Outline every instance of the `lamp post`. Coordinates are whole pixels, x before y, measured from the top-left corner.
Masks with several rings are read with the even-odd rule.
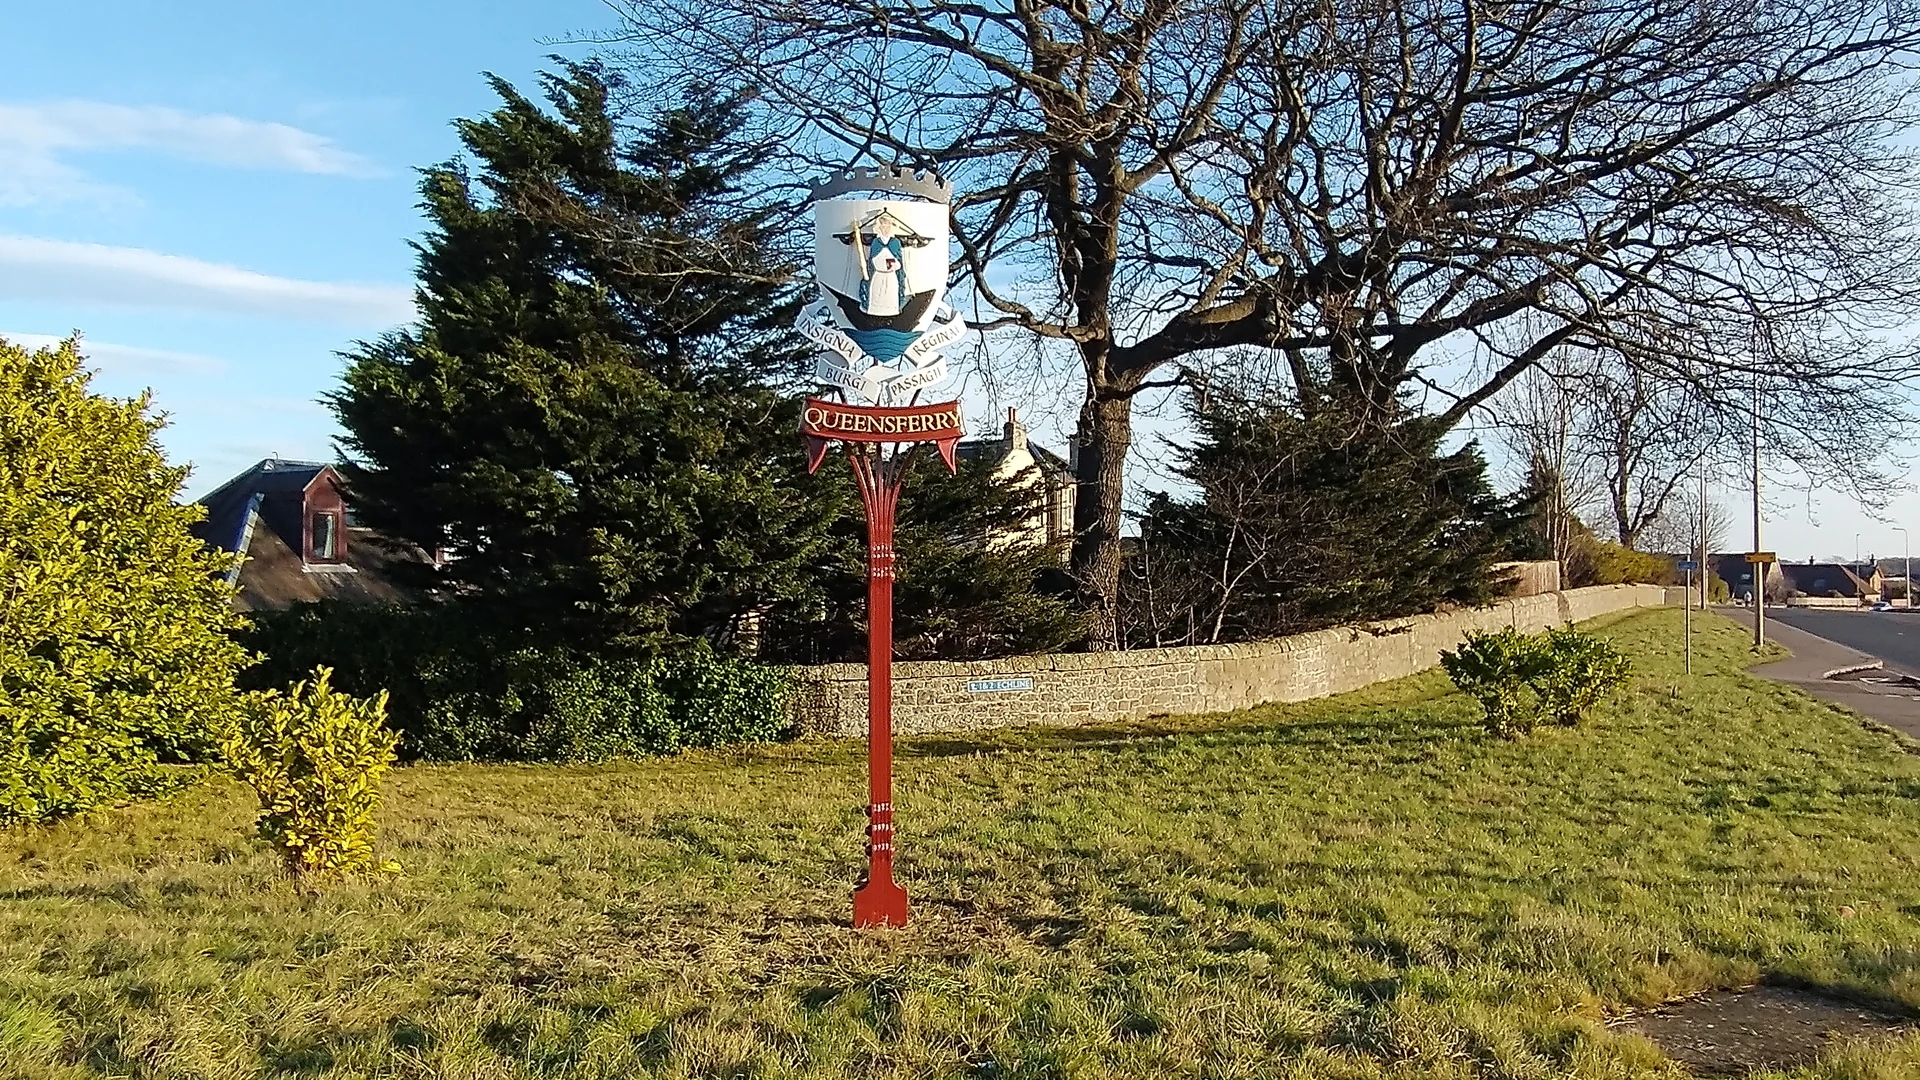
[[[1904,563],[1903,568],[1905,606],[1909,611],[1913,608],[1910,545],[1910,538],[1907,528],[1894,526],[1895,531],[1901,532],[1903,536]]]
[[[1752,458],[1753,524],[1753,554],[1750,560],[1754,584],[1754,648],[1758,649],[1765,644],[1765,597],[1766,579],[1771,563],[1765,560],[1762,545],[1761,455],[1760,430],[1760,382],[1756,373],[1753,390],[1753,435]]]
[[[1699,480],[1699,532],[1698,559],[1701,568],[1700,579],[1699,602],[1700,610],[1704,613],[1707,609],[1710,593],[1708,577],[1708,568],[1710,561],[1708,530],[1709,511],[1707,497],[1707,481],[1704,463]]]

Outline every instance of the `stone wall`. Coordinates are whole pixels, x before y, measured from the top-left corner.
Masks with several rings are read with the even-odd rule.
[[[1490,630],[1506,626],[1532,631],[1632,608],[1661,606],[1667,597],[1661,586],[1616,584],[1505,600],[1490,607],[1411,617],[1251,643],[1094,653],[1040,655],[972,662],[906,662],[894,664],[894,728],[900,733],[925,733],[1019,725],[1062,725],[1237,709],[1268,702],[1296,701],[1337,694],[1437,666],[1441,650],[1457,646],[1468,630]],[[831,735],[863,735],[866,723],[866,667],[856,663],[797,668],[796,717],[804,730]]]
[[[1513,575],[1513,586],[1510,595],[1515,598],[1529,597],[1561,591],[1561,567],[1558,561],[1551,560],[1495,563],[1492,568],[1495,573],[1505,573]]]
[[[1784,602],[1788,607],[1834,608],[1853,609],[1866,606],[1868,601],[1854,597],[1826,597],[1797,595],[1787,598]]]

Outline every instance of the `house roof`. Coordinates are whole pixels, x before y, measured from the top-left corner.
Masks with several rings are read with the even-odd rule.
[[[1835,596],[1848,597],[1861,596],[1871,591],[1866,582],[1849,567],[1835,563],[1779,563],[1779,569],[1796,592],[1811,596]]]
[[[1709,556],[1707,567],[1714,576],[1725,582],[1732,594],[1737,596],[1752,591],[1754,579],[1752,573],[1755,564],[1747,563],[1744,553],[1717,553]]]
[[[312,566],[302,557],[305,546],[304,519],[310,489],[324,477],[339,478],[325,463],[264,459],[197,500],[206,508],[206,517],[192,528],[196,536],[208,545],[246,556],[227,577],[238,588],[234,603],[243,610],[279,610],[301,602],[336,600],[383,605],[406,602],[411,596],[393,580],[398,564],[431,562],[428,556],[411,545],[392,542],[368,529],[353,527],[349,515],[341,560]]]
[[[341,564],[308,568],[295,548],[268,529],[256,529],[247,548],[247,560],[237,574],[236,606],[242,610],[258,611],[281,610],[300,603],[328,600],[383,606],[406,604],[414,598],[408,590],[394,583],[395,564],[425,562],[424,556],[393,547],[365,528],[349,528],[344,558]]]
[[[195,526],[194,534],[204,542],[230,552],[241,551],[245,546],[248,523],[255,513],[287,543],[297,549],[303,536],[299,508],[290,500],[270,499],[266,496],[304,492],[322,474],[332,468],[324,463],[269,458],[261,461],[197,500],[206,510],[206,518]]]
[[[956,445],[956,459],[967,461],[980,461],[990,464],[997,464],[1012,452],[1012,443],[1004,437],[963,440]],[[1066,479],[1070,477],[1069,466],[1066,460],[1029,439],[1026,445],[1040,472],[1045,476]]]
[[[1070,477],[1070,467],[1068,461],[1039,445],[1029,442],[1029,449],[1041,471],[1065,477]]]

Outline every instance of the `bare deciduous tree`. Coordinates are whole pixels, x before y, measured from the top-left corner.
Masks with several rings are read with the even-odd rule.
[[[1584,521],[1605,505],[1604,486],[1590,467],[1589,456],[1576,438],[1578,413],[1584,404],[1566,356],[1558,356],[1520,377],[1496,401],[1493,418],[1510,460],[1519,471],[1514,485],[1539,503],[1534,509],[1539,544],[1565,575]]]
[[[1708,498],[1703,511],[1698,491],[1688,484],[1683,484],[1662,513],[1646,525],[1641,535],[1642,550],[1667,554],[1687,554],[1704,565],[1713,553],[1726,551],[1732,539],[1733,514],[1724,503]]]
[[[1581,411],[1579,440],[1605,490],[1606,510],[1612,531],[1620,545],[1641,551],[1644,532],[1674,506],[1676,496],[1719,440],[1709,426],[1714,415],[1689,387],[1663,384],[1642,369],[1628,366],[1597,373],[1587,381],[1585,406]]]
[[[1095,645],[1112,645],[1131,402],[1167,366],[1218,350],[1257,347],[1285,366],[1306,409],[1336,398],[1386,415],[1419,393],[1450,423],[1464,419],[1560,348],[1604,349],[1728,414],[1756,376],[1773,388],[1781,437],[1845,477],[1857,463],[1831,450],[1900,412],[1885,383],[1912,375],[1906,354],[1880,336],[1915,315],[1919,245],[1905,203],[1917,188],[1914,161],[1894,144],[1914,117],[1911,63],[1920,28],[1903,7],[1864,0],[1705,0],[1567,4],[1559,0],[958,0],[615,0],[628,25],[607,44],[647,71],[641,83],[737,80],[758,87],[787,154],[770,165],[790,177],[862,160],[937,168],[955,179],[958,264],[986,329],[1016,327],[1078,353],[1087,381],[1076,437],[1079,490],[1073,563],[1096,606]],[[1738,348],[1758,322],[1769,329],[1771,348]]]

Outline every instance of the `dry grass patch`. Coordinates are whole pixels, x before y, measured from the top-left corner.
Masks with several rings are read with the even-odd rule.
[[[1604,627],[1641,665],[1634,687],[1583,725],[1508,742],[1483,735],[1475,708],[1436,673],[1329,701],[1127,726],[907,739],[899,766],[903,869],[916,920],[905,932],[856,933],[845,926],[859,857],[863,751],[855,742],[814,742],[601,767],[415,767],[395,771],[382,810],[381,849],[408,868],[401,879],[305,890],[248,837],[249,796],[230,783],[0,840],[0,1075],[11,1077],[1005,1077],[1600,1078],[1672,1075],[1648,1045],[1604,1028],[1615,1011],[1762,976],[1798,980],[1912,1011],[1920,1005],[1920,762],[1898,738],[1807,696],[1748,676],[1740,629],[1709,619],[1692,678],[1678,674],[1678,612],[1650,612]],[[1806,1077],[1920,1076],[1920,1040],[1838,1052]]]

